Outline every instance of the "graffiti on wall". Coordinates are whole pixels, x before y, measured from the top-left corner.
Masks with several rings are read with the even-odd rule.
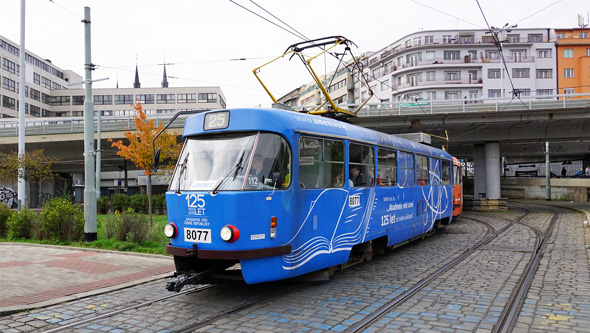
[[[52,195],[49,193],[40,192],[39,195],[39,204],[42,206],[46,203],[50,201],[52,199]]]
[[[5,204],[11,208],[17,208],[18,206],[18,201],[17,192],[10,188],[4,187],[0,189],[0,202],[4,204]]]

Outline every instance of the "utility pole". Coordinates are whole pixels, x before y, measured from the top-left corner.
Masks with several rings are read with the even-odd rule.
[[[25,77],[25,29],[25,0],[21,0],[20,36],[20,49],[19,56],[20,67],[19,88],[19,103],[18,108],[19,112],[18,135],[18,153],[19,161],[22,161],[25,154],[25,113],[26,109],[25,98],[25,84],[26,86]],[[17,192],[18,198],[18,208],[19,212],[23,207],[26,207],[26,183],[24,177],[24,165],[19,165],[19,172]],[[23,174],[23,178],[19,176]]]
[[[91,61],[91,32],[90,7],[84,7],[84,22],[85,50],[85,90],[84,113],[84,147],[85,169],[84,209],[85,227],[84,225],[85,242],[91,242],[97,240],[97,221],[96,198],[94,162],[94,109],[92,93],[92,71],[94,66]]]
[[[546,165],[545,170],[546,168],[546,192],[547,190],[546,196],[546,200],[551,201],[551,178],[550,163],[549,146],[549,142],[545,142],[545,149]]]
[[[101,180],[101,112],[103,112],[99,110],[98,112],[97,121],[97,132],[96,155],[96,199],[99,199],[101,195],[101,184],[100,186]]]

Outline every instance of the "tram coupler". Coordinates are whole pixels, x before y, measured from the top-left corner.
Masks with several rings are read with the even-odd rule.
[[[166,287],[167,291],[172,291],[179,292],[184,286],[189,285],[194,285],[199,284],[199,282],[207,278],[214,269],[209,269],[198,273],[193,272],[186,274],[179,275],[175,278],[167,282]]]

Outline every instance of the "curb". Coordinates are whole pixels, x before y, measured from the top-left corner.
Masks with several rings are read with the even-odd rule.
[[[37,247],[52,248],[68,250],[76,251],[89,252],[109,253],[114,254],[122,255],[137,256],[151,258],[170,258],[170,255],[164,255],[144,253],[130,252],[111,250],[99,249],[95,248],[77,247],[59,245],[45,244],[30,243],[8,242],[0,242],[0,246],[4,245],[25,246]]]

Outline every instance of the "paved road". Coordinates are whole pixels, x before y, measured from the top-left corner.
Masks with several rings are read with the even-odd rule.
[[[465,212],[464,217],[430,238],[404,246],[337,274],[329,282],[306,285],[283,296],[237,312],[196,329],[205,332],[273,332],[344,331],[384,304],[484,237],[486,227],[467,218],[476,218],[500,228],[526,212],[512,205],[509,212],[491,213]],[[529,215],[455,268],[449,271],[409,300],[391,311],[368,331],[473,332],[491,332],[534,247],[535,229],[544,230],[553,215],[547,207],[526,205]],[[590,263],[589,259],[590,229],[582,226],[588,216],[560,208],[559,218],[532,286],[519,317],[515,332],[543,332],[547,331],[590,332]],[[293,283],[282,283],[247,286],[238,284],[219,286],[199,293],[180,296],[76,327],[72,332],[171,332],[212,317],[235,306],[271,293],[289,288]],[[131,287],[6,316],[0,318],[0,332],[42,331],[169,294],[164,289],[164,279]],[[91,260],[101,264],[126,266],[117,261],[123,256],[106,257],[109,253],[70,259]],[[148,265],[130,268],[128,272],[112,271],[104,274],[132,275],[138,270],[156,269]],[[559,203],[566,206],[590,209],[589,204]],[[51,261],[64,254],[56,250]]]

